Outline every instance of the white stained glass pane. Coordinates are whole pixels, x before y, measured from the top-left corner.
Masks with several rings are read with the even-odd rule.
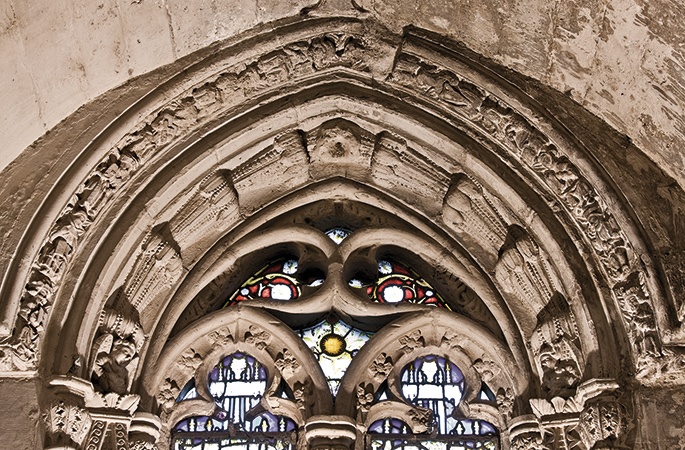
[[[298,263],[296,260],[289,260],[284,263],[283,268],[283,272],[290,275],[297,273]]]
[[[277,300],[290,300],[293,296],[292,291],[289,285],[275,284],[271,290],[271,298]]]
[[[325,320],[313,327],[305,329],[299,331],[301,337],[305,343],[312,351],[317,359],[326,378],[333,395],[337,394],[340,382],[356,353],[371,337],[372,333],[366,332],[356,329],[341,321],[331,322]],[[341,351],[333,353],[322,348],[322,344],[327,338],[329,344],[335,341],[335,345],[328,347],[329,350],[336,349]]]
[[[391,273],[392,271],[392,265],[390,262],[381,260],[383,261],[378,261],[378,270],[382,275],[386,275]]]
[[[326,235],[337,244],[340,245],[344,239],[348,237],[351,233],[351,231],[340,227],[336,227],[327,231]]]

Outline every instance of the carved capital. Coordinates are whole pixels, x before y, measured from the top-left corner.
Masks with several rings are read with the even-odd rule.
[[[91,416],[85,408],[72,404],[67,403],[63,400],[57,400],[51,404],[43,415],[46,431],[46,445],[48,448],[53,447],[69,447],[76,448],[80,446],[84,440],[90,428],[92,421]]]
[[[583,441],[588,448],[594,448],[598,445],[601,447],[614,442],[620,442],[625,436],[628,426],[628,419],[625,406],[621,404],[615,396],[602,396],[588,401],[580,416],[579,427],[580,435]]]

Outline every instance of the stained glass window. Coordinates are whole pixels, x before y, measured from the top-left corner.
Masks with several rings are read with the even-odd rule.
[[[411,403],[431,411],[433,418],[433,428],[430,439],[426,435],[413,434],[405,423],[397,419],[389,418],[374,422],[369,428],[367,444],[370,449],[397,450],[415,450],[419,449],[442,450],[479,449],[496,449],[498,444],[497,432],[494,426],[486,421],[461,417],[458,406],[462,399],[465,387],[464,377],[460,370],[447,359],[432,354],[414,360],[401,371],[401,390],[404,397]]]
[[[380,260],[378,264],[378,280],[366,286],[367,293],[372,301],[380,303],[394,303],[407,302],[447,308],[451,309],[430,284],[412,269],[399,263],[387,260]],[[351,287],[364,288],[364,283],[358,279],[352,279],[349,283]]]
[[[333,321],[327,319],[312,327],[299,330],[300,336],[315,355],[328,382],[331,392],[336,396],[341,380],[354,357],[361,348],[371,337],[373,333],[363,331],[350,326],[341,321]]]
[[[256,299],[269,299],[285,301],[293,300],[297,298],[301,295],[301,287],[302,283],[295,276],[298,270],[298,262],[293,259],[285,259],[269,265],[260,270],[246,281],[237,289],[226,303],[225,306],[231,306],[242,301]],[[312,280],[312,284],[315,285],[315,280]]]
[[[252,415],[251,411],[258,405],[265,390],[268,377],[265,369],[254,357],[241,353],[235,353],[221,360],[209,374],[209,390],[215,402],[216,410],[212,416],[193,416],[180,421],[174,426],[173,436],[174,450],[288,450],[295,448],[296,438],[296,425],[291,419],[266,412]],[[187,399],[187,394],[196,389],[192,386],[181,400]]]
[[[336,227],[326,231],[326,235],[337,244],[340,245],[344,239],[348,237],[352,232],[345,228],[340,227]]]

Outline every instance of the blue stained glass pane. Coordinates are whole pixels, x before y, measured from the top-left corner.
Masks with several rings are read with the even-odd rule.
[[[398,419],[390,418],[385,419],[376,421],[370,425],[369,432],[373,433],[386,434],[407,434],[412,432],[406,423]]]
[[[434,417],[434,424],[439,434],[448,434],[457,425],[452,417],[463,395],[464,384],[462,372],[455,365],[443,358],[435,356],[426,356],[413,361],[401,371],[402,393],[408,401],[414,404],[432,410]]]
[[[174,448],[178,450],[242,449],[266,450],[267,449],[282,450],[294,448],[296,441],[296,424],[291,419],[266,412],[260,413],[256,417],[248,418],[246,413],[257,406],[265,390],[268,379],[266,369],[252,356],[241,353],[235,353],[222,359],[218,365],[213,368],[208,377],[209,390],[218,408],[213,416],[197,416],[187,418],[177,423],[173,431]]]
[[[369,434],[366,439],[366,448],[374,450],[438,450],[481,449],[496,450],[499,445],[497,429],[490,423],[482,420],[459,417],[457,407],[463,396],[464,388],[464,378],[461,371],[447,359],[434,355],[428,355],[417,359],[405,366],[400,375],[402,393],[409,402],[432,411],[434,420],[434,437],[428,438],[423,435],[411,433],[408,427],[399,420],[390,418],[374,422],[369,429]]]
[[[181,390],[176,400],[178,402],[185,400],[194,399],[198,398],[198,396],[194,378],[192,378]]]

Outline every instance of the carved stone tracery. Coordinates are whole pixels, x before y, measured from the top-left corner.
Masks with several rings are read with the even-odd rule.
[[[372,134],[347,119],[308,131],[296,130],[279,134],[271,147],[235,167],[213,171],[203,178],[197,189],[168,221],[159,222],[142,241],[129,274],[113,304],[105,307],[87,374],[105,407],[120,408],[131,389],[138,356],[144,341],[140,317],[122,318],[122,305],[132,306],[138,314],[173,291],[187,267],[201,252],[194,253],[198,233],[212,243],[222,236],[217,221],[250,214],[281,195],[279,189],[293,190],[313,180],[344,175],[359,181],[373,173],[394,181],[385,187],[399,198],[428,198],[426,212],[438,214],[467,242],[469,237],[481,242],[494,261],[499,281],[523,302],[533,303],[538,322],[530,324],[532,351],[541,381],[550,397],[536,405],[540,418],[563,413],[579,414],[577,426],[549,426],[540,437],[521,435],[512,440],[512,448],[542,448],[572,435],[579,438],[567,447],[586,448],[625,433],[625,407],[615,400],[586,402],[581,410],[571,411],[576,390],[584,376],[585,360],[577,326],[560,284],[549,265],[550,258],[531,236],[519,236],[507,243],[507,229],[512,230],[512,216],[503,203],[468,174],[454,176],[390,131]],[[34,370],[37,366],[42,336],[57,293],[83,238],[127,187],[142,166],[149,164],[164,147],[214,123],[223,111],[278,87],[324,71],[356,72],[366,76],[375,72],[373,40],[355,34],[334,32],[286,44],[282,48],[231,67],[189,89],[144,119],[131,133],[121,139],[86,178],[55,221],[35,259],[23,293],[14,335],[0,347],[0,365],[7,370]],[[571,217],[595,256],[619,307],[641,376],[650,377],[685,367],[682,359],[662,348],[654,311],[655,294],[647,281],[651,273],[635,258],[636,249],[629,239],[619,207],[572,160],[572,156],[504,101],[459,74],[401,50],[391,76],[374,83],[406,89],[442,103],[488,137],[499,142],[543,187],[539,190],[554,194],[553,204]],[[107,438],[118,448],[154,448],[152,441],[137,440],[127,443],[127,422],[92,419],[88,440],[74,418],[83,410],[59,402],[50,407],[50,432],[97,450]],[[232,345],[242,341],[264,352],[273,342],[270,334],[252,327],[234,339],[230,332],[214,336],[216,347]],[[174,378],[168,378],[156,397],[163,410],[171,409],[181,389]],[[276,186],[270,193],[258,192],[249,177],[256,171],[272,169]],[[515,414],[513,392],[504,388],[497,391],[497,404],[507,421]],[[387,378],[393,359],[383,353],[369,369],[377,382]],[[285,347],[274,364],[284,374],[302,368]],[[419,331],[399,337],[399,342],[408,353],[426,345],[424,337]],[[186,372],[197,371],[206,355],[191,351],[180,361]],[[369,413],[369,386],[359,385],[356,402],[363,414]],[[301,410],[313,388],[298,381],[293,392]],[[458,338],[446,337],[446,349],[459,350]],[[493,369],[473,366],[484,380]],[[429,420],[415,412],[417,422]],[[343,160],[343,169],[333,166]]]

